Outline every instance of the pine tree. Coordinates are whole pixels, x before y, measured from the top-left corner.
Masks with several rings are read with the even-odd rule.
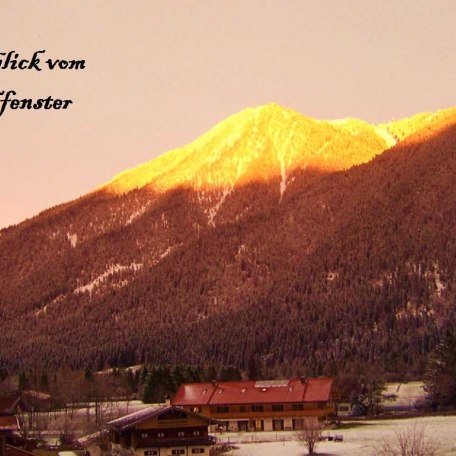
[[[152,403],[154,398],[155,386],[155,381],[154,376],[150,373],[148,374],[147,374],[144,382],[144,386],[142,396],[142,401],[145,403]]]
[[[456,334],[452,331],[448,331],[429,356],[428,365],[425,377],[425,388],[429,395],[431,402],[435,407],[456,406]]]

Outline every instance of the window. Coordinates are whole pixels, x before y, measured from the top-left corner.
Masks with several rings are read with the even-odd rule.
[[[195,436],[199,436],[200,435],[200,431],[199,430],[195,430],[194,432],[193,430],[193,435]]]
[[[205,452],[204,448],[193,448],[191,452],[193,453],[191,454],[203,454]]]
[[[184,437],[185,436],[185,432],[181,431],[178,432],[178,437]]]
[[[301,419],[293,419],[292,422],[292,426],[293,430],[302,430],[304,429],[304,425],[305,423],[304,419],[300,418]]]
[[[145,451],[144,452],[144,456],[158,456],[158,450],[147,450]]]
[[[229,411],[229,407],[227,406],[217,406],[217,412],[220,413],[228,413]]]
[[[283,411],[284,407],[283,404],[273,404],[272,407],[272,411]]]
[[[273,430],[275,431],[284,430],[284,421],[281,419],[274,419],[273,422]]]
[[[264,408],[264,406],[262,405],[252,405],[252,412],[263,412]]]
[[[296,411],[301,411],[305,408],[303,408],[303,404],[301,403],[296,403],[292,405],[293,410]]]
[[[164,433],[162,432],[158,432],[157,435],[158,438],[164,438]]]
[[[242,412],[246,412],[246,406],[244,405],[240,405],[239,409],[241,413]]]
[[[148,438],[148,434],[146,433],[141,433],[141,438],[143,439],[147,439]]]
[[[201,407],[196,407],[198,406],[194,407],[190,410],[194,413],[200,413],[201,411]]]
[[[178,455],[185,454],[185,450],[183,449],[173,449],[172,451],[172,455]]]

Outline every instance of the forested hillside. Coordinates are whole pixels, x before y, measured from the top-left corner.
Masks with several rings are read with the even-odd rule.
[[[233,365],[254,376],[315,375],[370,365],[405,378],[422,375],[428,354],[444,330],[455,329],[456,244],[456,110],[419,118],[419,124],[402,121],[377,129],[352,121],[324,126],[279,111],[259,120],[250,118],[223,148],[217,133],[185,150],[185,165],[175,152],[161,168],[151,164],[118,176],[113,182],[82,198],[47,211],[34,218],[0,232],[0,364],[10,372],[43,367],[100,368],[106,365],[123,366],[144,362],[163,365]],[[192,154],[198,154],[199,169],[189,170]],[[260,137],[264,139],[252,159],[249,152]],[[230,122],[223,129],[225,144]],[[172,178],[156,171],[165,168]],[[318,139],[307,140],[317,130]],[[211,147],[218,152],[211,159]],[[254,130],[256,136],[244,138]]]

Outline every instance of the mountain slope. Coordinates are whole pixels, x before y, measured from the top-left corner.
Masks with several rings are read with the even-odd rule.
[[[441,329],[454,325],[455,220],[456,210],[453,193],[456,162],[455,109],[379,127],[352,120],[326,122],[313,120],[272,104],[231,117],[195,143],[116,177],[112,182],[81,199],[50,210],[27,222],[0,232],[0,327],[4,342],[0,348],[0,361],[12,370],[45,364],[78,366],[140,362],[147,358],[151,362],[231,363],[247,369],[255,364],[270,373],[328,372],[333,366],[363,361],[397,372],[407,368],[418,374]],[[403,140],[385,152],[392,144],[390,134],[397,140]]]
[[[258,108],[251,108],[230,117],[187,146],[169,152],[154,160],[118,175],[104,188],[115,193],[122,193],[149,185],[156,190],[163,191],[182,186],[198,189],[226,188],[228,186],[241,185],[254,181],[267,181],[279,175],[282,179],[281,193],[286,185],[286,171],[309,167],[325,170],[340,170],[368,161],[376,155],[395,143],[388,131],[354,119],[349,119],[338,121],[318,121],[274,104],[269,104]]]

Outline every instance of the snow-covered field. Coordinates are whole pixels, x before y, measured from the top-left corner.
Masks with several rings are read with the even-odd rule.
[[[416,424],[420,428],[424,428],[425,435],[440,445],[437,455],[456,455],[456,416],[444,417],[443,416],[393,420],[383,420],[356,422],[360,426],[341,430],[324,431],[322,435],[332,435],[339,434],[343,435],[343,442],[328,441],[324,442],[319,442],[316,450],[318,454],[327,456],[334,455],[368,456],[374,454],[374,449],[380,445],[384,439],[394,439],[395,431],[412,427]],[[218,436],[220,440],[233,442],[240,448],[228,452],[228,456],[301,456],[307,454],[305,447],[297,441],[292,440],[295,436],[290,432],[271,433],[263,432],[264,433],[223,434]],[[242,442],[257,442],[255,443],[240,443]]]

